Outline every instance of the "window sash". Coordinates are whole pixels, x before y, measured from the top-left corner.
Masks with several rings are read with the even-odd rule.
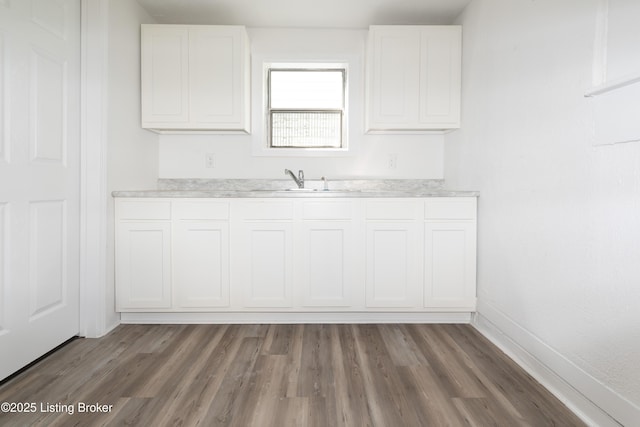
[[[343,148],[345,107],[346,95],[346,68],[304,68],[274,67],[268,69],[267,113],[268,117],[268,148],[327,149],[338,149]],[[340,88],[341,92],[339,108],[271,108],[272,94],[271,73],[279,71],[294,72],[339,72],[342,76]]]

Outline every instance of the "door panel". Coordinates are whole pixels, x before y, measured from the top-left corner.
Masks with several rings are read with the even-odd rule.
[[[7,261],[8,217],[9,212],[7,203],[0,203],[0,340],[2,340],[2,336],[7,332],[6,327],[5,293],[6,285],[6,271],[8,263]]]
[[[0,5],[0,151],[0,379],[9,375],[78,333],[79,329],[79,160],[80,2],[76,0],[13,0]]]
[[[6,113],[7,95],[5,75],[8,74],[4,71],[8,68],[8,63],[6,56],[5,40],[6,38],[5,33],[6,29],[4,27],[0,27],[0,164],[4,165],[8,160],[8,138],[6,134],[8,128],[6,124],[6,118],[5,111]],[[4,9],[0,2],[0,15]]]
[[[65,303],[66,295],[65,291],[67,271],[66,272],[67,259],[66,206],[66,201],[48,201],[44,202],[30,202],[30,221],[29,232],[30,236],[29,257],[30,319],[38,317],[58,308]]]

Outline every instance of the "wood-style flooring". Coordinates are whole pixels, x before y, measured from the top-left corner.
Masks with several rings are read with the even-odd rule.
[[[421,426],[580,426],[585,425],[554,397],[469,325],[122,325],[104,338],[75,340],[0,387],[0,402],[36,404],[38,409],[32,413],[0,413],[0,426],[91,426],[95,425],[132,426]],[[107,413],[80,412],[83,406],[99,403]]]

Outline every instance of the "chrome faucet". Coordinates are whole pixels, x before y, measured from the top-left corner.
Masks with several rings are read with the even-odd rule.
[[[300,189],[304,188],[304,174],[303,170],[299,170],[298,173],[298,177],[296,177],[292,171],[288,169],[285,169],[285,175],[288,174],[295,181],[297,185]]]

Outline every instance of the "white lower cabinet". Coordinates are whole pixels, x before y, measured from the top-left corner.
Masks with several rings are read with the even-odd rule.
[[[298,304],[303,307],[333,310],[343,310],[362,305],[359,286],[362,281],[359,276],[362,264],[362,258],[360,254],[359,235],[354,215],[355,205],[353,201],[334,200],[330,201],[314,201],[300,203],[302,220],[298,222],[296,230],[294,275],[296,283],[299,287]]]
[[[170,202],[161,200],[145,200],[123,199],[116,202],[116,235],[115,250],[116,310],[121,311],[144,309],[165,310],[171,308],[171,221]]]
[[[475,310],[476,300],[476,286],[475,282],[476,260],[476,227],[473,221],[451,221],[449,222],[426,222],[424,239],[425,245],[425,286],[424,303],[425,307],[438,307],[465,310]]]
[[[300,228],[300,235],[297,241],[300,245],[296,267],[296,283],[300,285],[300,306],[311,307],[343,308],[350,307],[355,303],[352,294],[355,282],[356,264],[352,259],[354,248],[353,236],[354,232],[352,222],[305,222]]]
[[[173,258],[173,286],[174,308],[197,309],[215,307],[229,307],[229,226],[227,221],[204,221],[182,220],[175,223],[173,230],[174,235]]]
[[[305,313],[427,312],[442,313],[475,311],[476,199],[472,197],[440,197],[436,198],[374,199],[370,198],[168,199],[116,198],[116,276],[117,310],[124,312],[186,312]]]
[[[132,309],[167,309],[171,307],[171,284],[170,280],[171,272],[170,254],[171,246],[171,225],[169,221],[146,222],[131,222],[123,221],[117,225],[116,261],[116,272],[117,294],[116,306],[119,311],[126,311]]]
[[[424,307],[439,308],[461,311],[474,311],[476,306],[476,222],[477,200],[473,198],[436,198],[425,201],[424,262]]]
[[[288,200],[268,199],[259,200],[238,200],[234,205],[234,234],[232,248],[233,258],[232,267],[233,287],[240,294],[236,301],[240,308],[260,308],[267,309],[292,307],[293,303],[292,291],[293,285],[293,202]]]
[[[421,247],[420,224],[416,222],[394,222],[390,221],[380,222],[367,222],[366,243],[366,306],[378,308],[413,308],[420,307],[421,285]]]
[[[172,271],[173,309],[191,311],[206,310],[212,308],[228,307],[230,303],[229,226],[229,203],[225,201],[213,201],[205,199],[196,200],[176,200],[172,202],[172,256],[171,261]]]
[[[373,308],[421,308],[422,286],[422,249],[421,242],[423,211],[423,203],[421,199],[384,199],[365,201],[366,238],[365,242],[366,262],[366,306]]]
[[[234,254],[234,273],[235,287],[242,291],[242,306],[250,308],[292,308],[292,277],[293,261],[292,238],[292,224],[288,222],[253,222],[249,221],[241,225],[236,236],[238,240],[237,249]]]

